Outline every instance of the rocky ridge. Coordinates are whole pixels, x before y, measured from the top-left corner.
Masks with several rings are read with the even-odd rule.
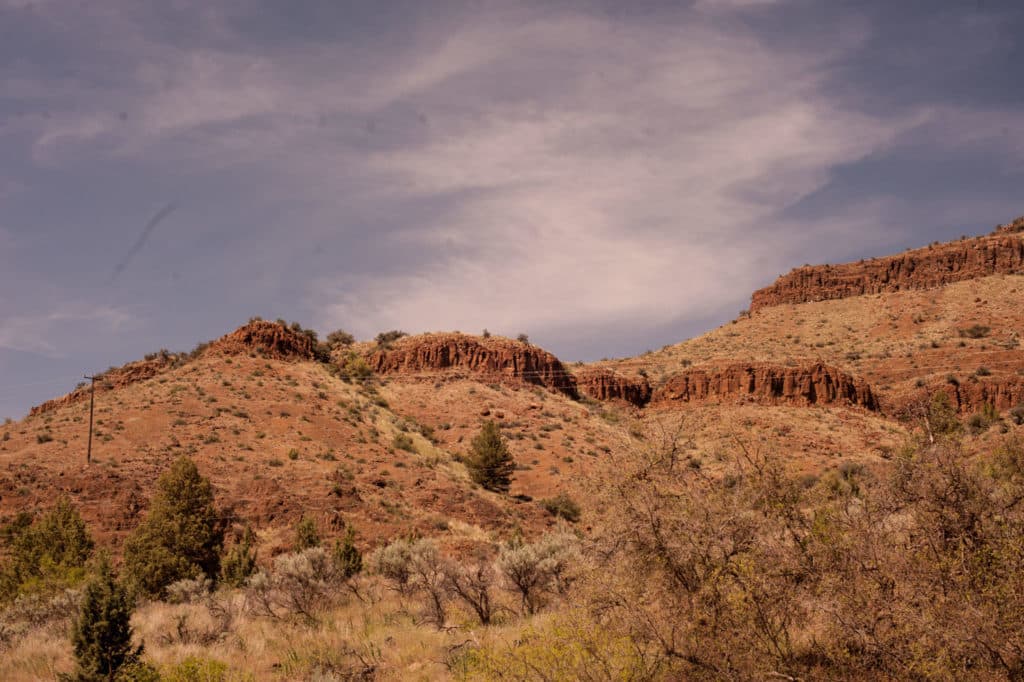
[[[363,356],[370,368],[379,373],[415,378],[418,374],[434,380],[437,371],[460,370],[499,381],[539,386],[572,397],[578,396],[575,379],[554,355],[534,345],[499,337],[478,337],[457,333],[419,335],[401,339],[388,346],[369,350]]]
[[[642,407],[650,401],[652,394],[652,389],[647,379],[641,376],[635,377],[627,376],[609,369],[601,368],[588,368],[575,373],[575,380],[581,393],[596,400],[603,401],[621,400],[638,407]]]
[[[160,353],[153,357],[139,361],[131,362],[123,366],[109,369],[96,377],[96,392],[102,392],[109,391],[151,378],[174,366],[179,356],[165,353]],[[52,411],[63,406],[72,404],[89,398],[91,387],[89,382],[84,382],[66,395],[50,400],[30,409],[29,417]]]
[[[202,344],[190,354],[186,353],[177,354],[161,351],[142,360],[128,363],[120,367],[113,367],[97,376],[96,387],[97,392],[109,391],[152,378],[185,362],[194,357],[205,354],[246,355],[255,353],[269,358],[285,360],[312,360],[315,356],[316,342],[309,336],[277,322],[253,320],[221,338],[206,344]],[[31,408],[29,415],[33,416],[52,411],[62,406],[89,399],[90,384],[82,384],[68,394]]]
[[[912,289],[927,289],[955,282],[998,274],[1024,274],[1024,216],[1008,224],[999,226],[991,235],[932,245],[893,256],[864,260],[856,263],[799,267],[779,278],[771,285],[753,293],[750,312],[771,306],[818,301]]]
[[[925,404],[936,391],[944,392],[949,396],[951,405],[961,414],[969,414],[981,411],[987,403],[1000,411],[1010,410],[1024,403],[1024,377],[1005,376],[984,379],[952,382],[946,381],[932,384],[911,394],[895,400],[891,410],[887,404],[886,409],[898,415],[914,403]]]
[[[872,389],[866,382],[836,368],[819,363],[791,366],[761,362],[757,363],[733,363],[714,368],[692,368],[672,376],[653,393],[651,404],[694,403],[715,402],[805,406],[827,404],[852,405],[878,411],[878,401]]]
[[[204,352],[208,353],[237,354],[250,354],[254,352],[270,358],[284,360],[310,360],[315,358],[316,341],[313,337],[293,329],[279,322],[272,322],[261,320],[253,320],[232,332],[210,343]]]

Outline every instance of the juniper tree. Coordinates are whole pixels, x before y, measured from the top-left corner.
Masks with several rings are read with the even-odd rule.
[[[77,665],[77,669],[74,679],[84,682],[116,679],[119,670],[138,661],[143,647],[133,648],[130,620],[134,606],[133,601],[125,588],[116,581],[105,554],[100,560],[96,576],[85,587],[78,616],[74,623],[72,634],[72,643]]]
[[[194,462],[187,457],[181,457],[159,479],[149,513],[142,523],[127,540],[124,553],[124,562],[130,584],[142,594],[159,597],[164,596],[166,587],[177,580],[206,576],[212,578],[218,576],[224,533],[224,526],[213,503],[213,492],[209,480],[201,476]]]
[[[253,548],[255,543],[255,535],[250,527],[246,527],[245,531],[239,541],[232,545],[221,561],[220,579],[224,583],[234,587],[241,587],[256,570],[256,553]]]
[[[497,492],[508,492],[515,466],[514,460],[496,422],[489,420],[483,424],[480,433],[471,441],[471,452],[466,461],[471,479],[486,489]]]
[[[297,524],[296,528],[295,551],[301,551],[320,546],[321,542],[318,529],[315,520],[302,516]]]
[[[334,552],[334,559],[338,569],[344,579],[348,579],[362,571],[362,555],[358,548],[354,545],[354,530],[350,525],[342,541],[336,541]]]
[[[19,514],[3,531],[9,561],[0,570],[0,598],[12,598],[21,592],[39,590],[43,591],[73,584],[84,578],[86,563],[92,552],[94,543],[79,513],[66,497],[61,497],[53,509],[36,521],[27,513]]]

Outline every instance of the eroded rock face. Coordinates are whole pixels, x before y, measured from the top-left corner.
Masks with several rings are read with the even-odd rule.
[[[310,336],[296,331],[279,323],[259,320],[255,320],[212,342],[206,352],[217,352],[225,354],[248,354],[253,352],[276,359],[314,359],[315,343]]]
[[[867,383],[833,367],[818,363],[793,367],[768,363],[736,363],[716,368],[695,368],[675,375],[653,393],[652,404],[719,402],[748,402],[774,405],[785,404],[802,406],[831,404],[860,406],[872,410],[878,410],[877,399]]]
[[[976,381],[961,381],[955,384],[944,381],[896,401],[891,410],[886,405],[886,412],[892,411],[896,414],[905,414],[909,406],[915,402],[926,405],[935,391],[944,391],[950,398],[950,404],[956,408],[959,413],[966,415],[981,411],[985,404],[990,404],[1000,411],[1006,411],[1024,403],[1024,377],[1003,376],[980,379]]]
[[[370,351],[364,356],[367,363],[374,371],[385,374],[402,375],[415,379],[418,374],[427,378],[436,378],[436,372],[446,370],[460,370],[490,377],[498,381],[537,385],[573,397],[577,396],[575,379],[554,355],[535,346],[503,338],[486,338],[453,333],[449,334],[429,334],[401,339],[388,348],[379,348]]]
[[[640,377],[629,377],[607,369],[594,368],[581,371],[576,374],[576,380],[579,391],[585,395],[600,401],[622,400],[641,408],[650,401],[652,394],[652,389],[646,378]]]
[[[1024,218],[998,228],[992,235],[935,245],[892,256],[839,265],[805,266],[794,270],[778,279],[771,285],[755,292],[752,297],[751,312],[770,306],[826,300],[911,289],[924,289],[997,274],[1024,274]]]
[[[161,354],[152,359],[133,362],[117,368],[112,368],[97,377],[96,384],[96,392],[101,393],[119,388],[154,377],[172,367],[178,356],[167,354]],[[89,399],[91,388],[89,383],[85,383],[64,396],[45,402],[30,409],[29,417],[51,411],[61,407]]]

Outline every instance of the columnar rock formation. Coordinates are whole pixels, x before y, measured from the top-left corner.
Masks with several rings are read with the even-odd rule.
[[[542,386],[572,397],[576,397],[576,384],[573,377],[555,356],[533,345],[504,338],[490,337],[486,338],[454,333],[441,334],[428,334],[400,339],[391,346],[369,351],[365,356],[366,363],[377,373],[403,375],[413,378],[419,375],[434,379],[439,370],[463,370],[479,375],[488,375],[497,380]]]
[[[672,376],[653,393],[652,404],[723,402],[747,402],[776,405],[783,404],[807,406],[825,404],[855,405],[874,410],[878,408],[877,399],[867,383],[835,368],[819,363],[791,367],[769,363],[733,363],[725,366],[714,368],[694,368]]]
[[[839,265],[803,266],[778,279],[771,285],[755,292],[752,297],[751,312],[775,305],[827,300],[868,294],[937,287],[945,284],[997,274],[1024,274],[1024,218],[999,227],[992,235],[935,245],[892,256]]]
[[[950,404],[962,414],[969,414],[980,411],[987,403],[1000,411],[1010,410],[1024,403],[1024,377],[1005,376],[974,380],[969,380],[952,383],[945,381],[931,385],[908,395],[895,399],[892,406],[886,404],[886,411],[896,414],[904,414],[914,403],[926,405],[935,391],[944,391],[950,398]]]
[[[622,400],[639,407],[646,405],[651,399],[652,389],[645,377],[629,377],[607,369],[595,368],[582,370],[576,374],[576,382],[581,393],[599,401]]]

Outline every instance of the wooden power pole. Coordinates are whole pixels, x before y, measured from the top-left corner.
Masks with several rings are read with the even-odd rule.
[[[95,392],[95,386],[96,376],[84,376],[84,378],[91,381],[90,400],[90,412],[87,454],[87,465],[91,463],[91,454],[93,431],[94,400]]]

